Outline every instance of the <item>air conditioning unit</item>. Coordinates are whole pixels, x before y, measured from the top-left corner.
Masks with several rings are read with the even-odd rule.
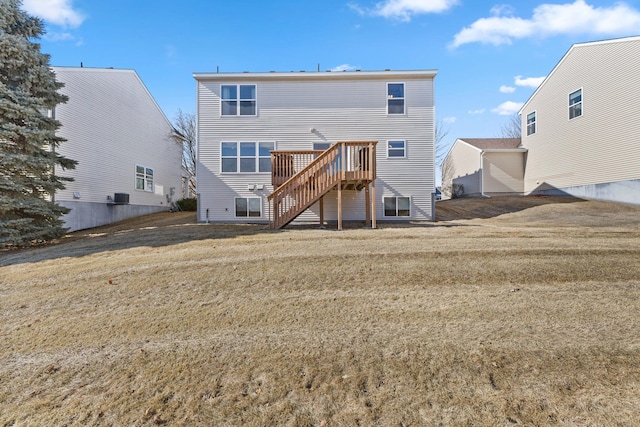
[[[129,194],[127,193],[114,193],[113,202],[115,204],[129,204]]]

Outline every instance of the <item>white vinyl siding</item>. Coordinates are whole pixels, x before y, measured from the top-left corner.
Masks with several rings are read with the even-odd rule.
[[[66,189],[56,192],[56,201],[62,204],[70,203],[82,203],[85,213],[75,225],[68,224],[76,229],[91,227],[126,218],[128,216],[103,216],[88,210],[90,205],[104,208],[116,192],[130,194],[128,209],[148,208],[150,213],[157,209],[168,209],[166,195],[174,188],[174,200],[178,199],[182,183],[181,146],[169,138],[173,128],[134,70],[67,67],[52,67],[58,81],[65,83],[60,92],[70,97],[68,102],[56,106],[55,115],[62,125],[57,134],[66,139],[56,150],[62,155],[78,161],[76,168],[71,170],[56,169],[57,175],[73,177],[74,181],[65,183]],[[145,172],[144,191],[136,191],[136,164],[153,170],[153,179]],[[70,216],[81,211],[72,204]],[[116,211],[111,208],[110,212],[125,212],[122,206]]]
[[[212,221],[240,221],[234,214],[233,197],[263,196],[263,220],[267,219],[267,196],[272,190],[270,174],[221,173],[221,142],[260,141],[274,141],[278,150],[306,150],[341,141],[377,141],[377,161],[376,204],[378,218],[383,214],[382,198],[396,194],[384,194],[391,187],[400,194],[412,194],[411,219],[432,220],[431,193],[435,192],[433,81],[433,77],[417,76],[401,76],[407,96],[404,100],[406,114],[401,117],[388,115],[386,94],[388,82],[394,77],[393,73],[371,77],[359,72],[317,76],[313,73],[293,73],[281,76],[249,74],[245,77],[255,83],[260,106],[258,116],[244,118],[240,127],[236,120],[226,120],[220,117],[220,87],[227,82],[220,79],[227,78],[236,85],[241,75],[230,76],[216,75],[198,79],[197,92],[198,124],[198,190],[200,196],[199,220],[204,220],[206,208]],[[343,191],[343,214],[345,220],[362,220],[365,216],[364,191]],[[387,140],[411,141],[411,150],[405,152],[405,161],[400,162],[387,158]],[[336,193],[331,191],[325,198],[325,219],[336,218],[337,207]],[[316,220],[319,211],[317,204],[301,215],[300,220]],[[254,185],[263,185],[263,190],[247,190]]]
[[[525,192],[573,187],[640,179],[640,147],[637,134],[637,124],[640,108],[634,98],[629,96],[640,84],[638,69],[640,54],[640,37],[582,44],[572,47],[523,108],[530,111],[537,110],[538,121],[544,119],[544,126],[539,126],[534,139],[524,138],[523,144],[528,150],[525,178]],[[582,88],[582,96],[588,94],[588,106],[583,106],[581,119],[568,119],[568,94],[575,92],[577,88]]]

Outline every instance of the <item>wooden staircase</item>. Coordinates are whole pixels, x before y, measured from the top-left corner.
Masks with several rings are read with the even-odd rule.
[[[324,151],[271,151],[271,157],[273,193],[268,196],[270,224],[271,228],[279,229],[287,225],[316,202],[321,201],[321,223],[323,219],[323,197],[333,189],[338,189],[338,229],[342,228],[341,190],[347,189],[366,190],[367,205],[371,199],[369,193],[369,186],[373,187],[376,178],[375,157],[376,141],[351,141],[349,142],[339,142]],[[371,216],[375,225],[375,204],[373,204],[371,211],[367,210],[367,221],[371,222]]]

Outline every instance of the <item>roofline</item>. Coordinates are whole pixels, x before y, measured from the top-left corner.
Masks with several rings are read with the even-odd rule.
[[[82,70],[93,71],[123,72],[128,72],[133,73],[148,95],[158,110],[164,118],[170,127],[173,131],[177,132],[173,124],[169,119],[156,100],[148,88],[135,69],[122,68],[104,67],[91,67],[63,66],[50,66],[51,69],[55,71],[55,69],[64,69],[78,71]]]
[[[236,72],[230,73],[208,72],[197,72],[193,73],[193,77],[197,80],[241,80],[282,79],[339,79],[343,78],[348,79],[355,77],[369,77],[373,78],[382,77],[399,77],[414,78],[435,77],[438,71],[434,69],[430,70],[404,70],[394,71],[390,70],[378,71],[332,71],[328,70],[323,72],[322,71],[276,72],[272,71],[268,72]]]
[[[577,48],[605,44],[610,44],[622,42],[636,41],[640,41],[640,36],[631,36],[625,37],[611,39],[607,39],[587,42],[575,43],[573,44],[559,61],[536,89],[534,92],[524,104],[518,112],[519,115],[522,115],[528,105],[546,83],[548,79],[552,76],[573,50]]]
[[[452,150],[456,143],[461,142],[479,152],[479,154],[488,153],[498,153],[502,152],[506,153],[523,152],[528,152],[528,149],[523,147],[515,148],[503,148],[483,149],[473,145],[468,142],[463,138],[457,138],[450,147],[447,153],[442,159],[446,159],[450,154]],[[492,137],[487,139],[493,139]],[[496,139],[502,139],[501,137]],[[509,137],[505,139],[510,139]]]

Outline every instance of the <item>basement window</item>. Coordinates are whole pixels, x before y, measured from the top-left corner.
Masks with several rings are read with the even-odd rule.
[[[239,197],[235,199],[235,217],[262,217],[261,211],[262,203],[261,198],[257,197],[251,197],[247,198]]]
[[[384,207],[384,217],[410,217],[410,197],[386,197],[383,199]]]

